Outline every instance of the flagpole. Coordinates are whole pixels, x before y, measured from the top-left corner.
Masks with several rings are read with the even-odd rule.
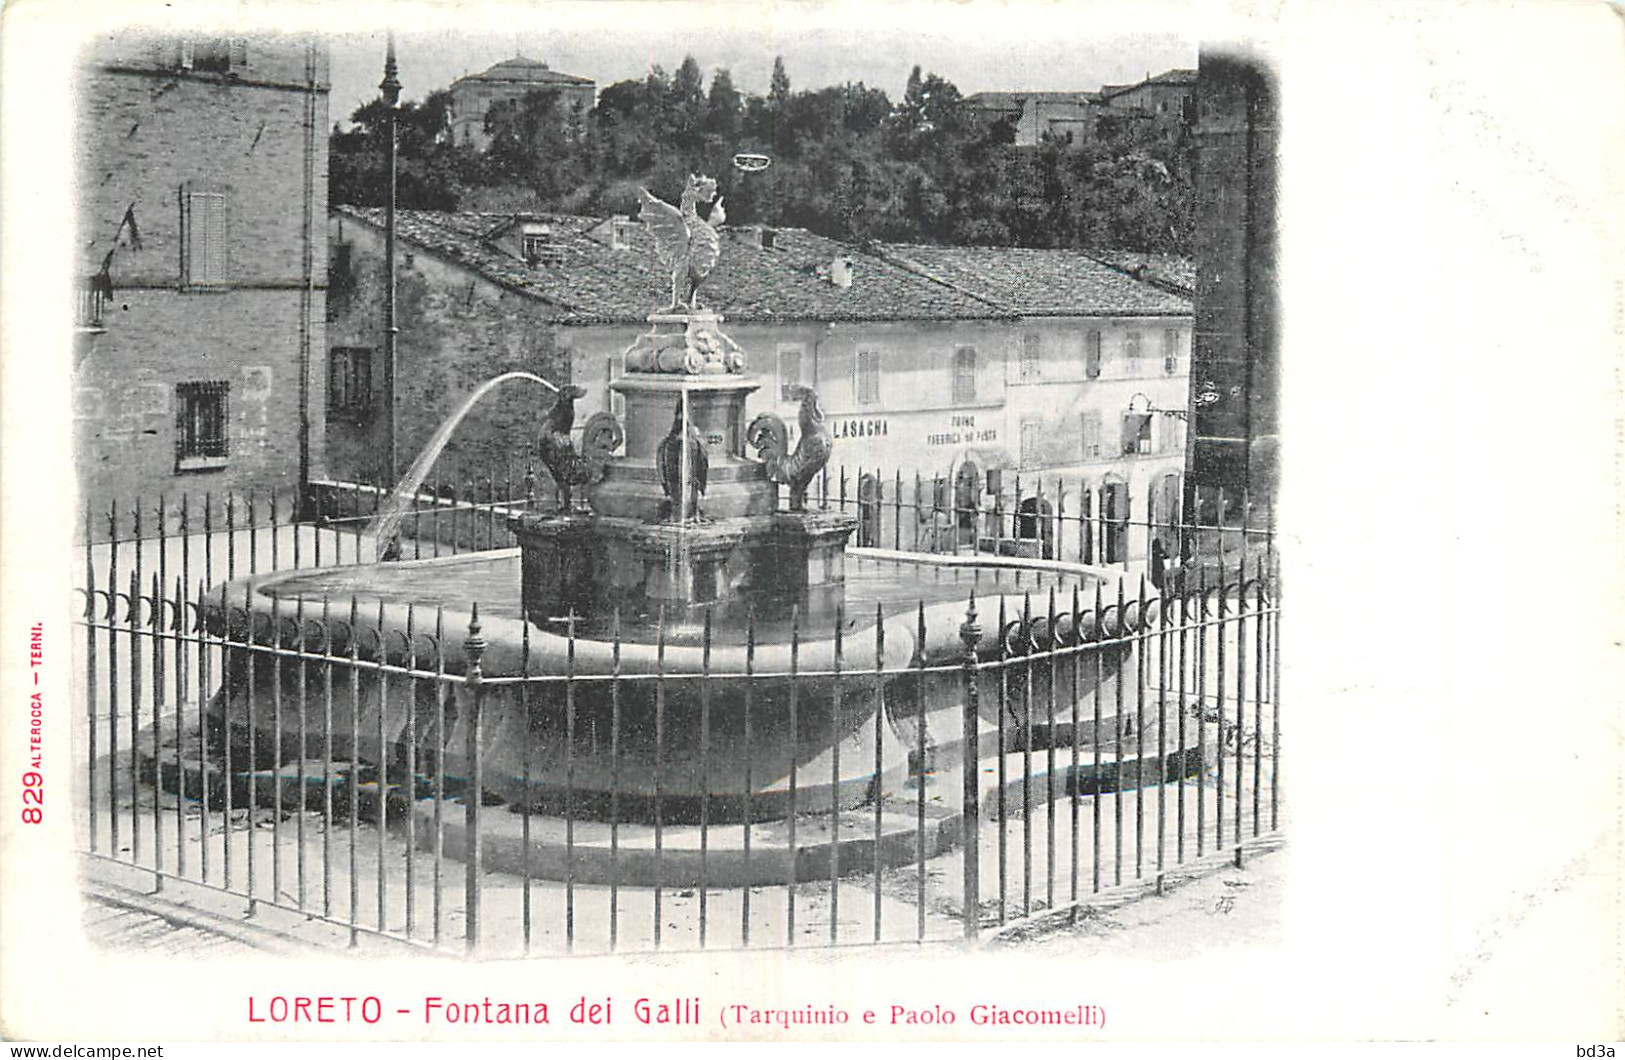
[[[386,390],[388,400],[386,462],[388,481],[382,485],[393,486],[399,475],[397,452],[398,424],[396,286],[395,247],[396,228],[395,213],[397,193],[397,109],[401,88],[398,78],[394,39],[392,30],[388,36],[384,77],[380,87],[387,109],[388,143],[387,155],[388,187],[385,216],[385,260],[386,270],[384,342]]]

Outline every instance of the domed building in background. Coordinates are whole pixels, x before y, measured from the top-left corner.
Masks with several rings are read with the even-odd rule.
[[[586,113],[593,107],[595,96],[595,82],[590,79],[553,70],[544,62],[520,56],[497,63],[481,73],[467,75],[456,80],[449,88],[451,99],[451,130],[455,144],[471,145],[483,151],[490,143],[485,128],[486,115],[493,103],[522,100],[529,91],[558,90],[563,112],[584,122]]]

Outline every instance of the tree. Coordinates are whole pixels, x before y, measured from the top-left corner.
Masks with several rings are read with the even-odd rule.
[[[420,103],[406,102],[397,107],[397,204],[406,209],[455,210],[463,184],[471,176],[469,160],[449,142],[449,95],[437,91]],[[329,147],[329,195],[331,202],[374,206],[384,204],[388,197],[387,143],[389,110],[379,96],[352,111],[352,129],[332,131]]]
[[[707,99],[705,126],[706,133],[729,143],[735,139],[738,133],[740,116],[741,96],[733,84],[730,72],[724,68],[716,71],[713,75]]]
[[[840,239],[1136,249],[1189,254],[1194,235],[1194,149],[1187,125],[1150,118],[1123,118],[1097,138],[1043,137],[1037,146],[1016,146],[1014,119],[982,121],[950,80],[914,66],[900,100],[860,83],[793,91],[782,57],[776,57],[767,93],[740,93],[727,69],[714,70],[707,90],[697,61],[686,55],[671,76],[654,64],[643,78],[606,85],[588,116],[569,115],[557,92],[540,92],[490,110],[491,147],[485,154],[448,142],[448,98],[441,92],[399,110],[401,204],[450,210],[469,184],[533,192],[544,208],[567,212],[634,212],[640,185],[673,202],[690,172],[716,176],[732,220],[801,225]],[[350,131],[335,130],[330,143],[332,201],[375,204],[383,202],[386,110],[376,99],[356,110]],[[737,151],[761,152],[773,157],[771,169],[743,176],[729,162]]]
[[[775,108],[781,107],[789,97],[791,89],[791,84],[781,56],[776,56],[771,75],[768,101]]]

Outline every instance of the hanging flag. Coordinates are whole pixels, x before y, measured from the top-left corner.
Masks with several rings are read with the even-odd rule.
[[[130,245],[133,250],[139,251],[143,249],[134,211],[134,205],[133,201],[128,208],[121,223],[121,228],[128,227]]]

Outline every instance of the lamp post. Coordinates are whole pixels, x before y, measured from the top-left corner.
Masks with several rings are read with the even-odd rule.
[[[397,397],[397,359],[396,340],[398,329],[396,321],[395,212],[397,193],[397,110],[401,87],[398,79],[394,40],[392,31],[388,37],[383,81],[379,85],[387,111],[388,146],[387,151],[388,187],[385,218],[385,266],[386,270],[384,342],[386,389],[388,403],[386,463],[388,481],[383,485],[392,486],[398,478],[397,443],[398,402]]]

